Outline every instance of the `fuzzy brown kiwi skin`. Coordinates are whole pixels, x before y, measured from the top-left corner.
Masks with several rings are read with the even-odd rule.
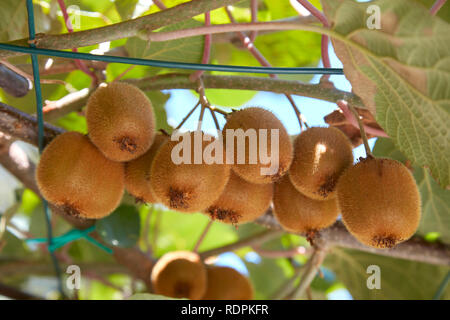
[[[153,160],[160,146],[170,138],[163,134],[156,134],[154,141],[150,149],[144,154],[138,158],[126,163],[125,164],[125,188],[138,202],[157,203],[158,201],[153,192],[150,186],[150,171]]]
[[[73,216],[81,218],[99,219],[108,215],[118,206],[122,197],[124,188],[124,171],[123,164],[109,160],[93,145],[87,137],[77,132],[67,132],[58,136],[44,149],[36,170],[36,178],[39,189],[44,198],[54,205],[60,207]]]
[[[282,227],[290,232],[301,233],[311,235],[318,231],[331,225],[335,222],[339,214],[338,206],[336,199],[333,199],[324,201],[312,199],[299,192],[292,184],[287,174],[279,181],[275,183],[273,200],[274,210],[274,215]]]
[[[229,267],[219,266],[207,266],[207,288],[202,300],[253,300],[253,289],[249,279],[234,269]]]
[[[351,233],[363,244],[376,248],[391,248],[399,243],[408,239],[414,234],[418,227],[421,215],[421,201],[419,192],[413,176],[406,166],[396,160],[381,158],[366,158],[346,170],[339,180],[337,188],[337,196],[344,224]]]
[[[177,251],[167,253],[157,261],[151,272],[151,281],[153,290],[155,293],[175,298],[186,298],[194,300],[201,299],[206,291],[207,283],[207,275],[206,268],[197,253],[186,251]]]
[[[237,139],[235,139],[234,161],[233,170],[236,173],[242,178],[252,183],[261,184],[273,183],[284,175],[290,167],[293,158],[292,151],[292,143],[288,134],[281,121],[271,112],[262,108],[256,107],[250,107],[231,113],[227,118],[227,122],[223,129],[223,136],[225,146],[226,144],[226,129],[242,129],[244,132],[249,129],[255,129],[259,148],[259,129],[267,129],[267,146],[269,155],[271,148],[271,129],[278,129],[279,137],[279,160],[277,173],[270,175],[261,174],[261,168],[269,168],[271,164],[260,164],[258,155],[258,163],[254,164],[249,164],[249,143],[247,138],[245,145],[245,164],[237,164]]]
[[[86,117],[89,134],[91,140],[106,157],[114,161],[119,161],[124,162],[132,160],[144,154],[152,145],[155,133],[155,118],[153,108],[151,103],[147,96],[138,88],[130,84],[119,82],[113,82],[104,87],[99,87],[90,97],[87,103],[86,113]]]
[[[222,222],[236,225],[252,221],[263,215],[269,207],[273,196],[273,184],[254,184],[246,181],[233,172],[231,172],[229,180],[225,188],[220,197],[216,200],[214,204],[208,208],[207,212],[212,219]]]
[[[309,197],[318,200],[327,200],[336,198],[336,185],[341,174],[353,163],[352,146],[350,141],[339,129],[332,127],[312,127],[301,133],[294,141],[294,159],[290,168],[289,175],[292,183],[297,190]]]
[[[150,172],[150,184],[155,196],[161,203],[170,208],[182,212],[201,212],[213,204],[219,197],[225,188],[229,178],[230,172],[230,166],[225,164],[194,164],[194,143],[191,144],[191,164],[182,163],[176,165],[171,158],[172,149],[182,140],[179,141],[168,141],[160,147],[153,161]],[[203,141],[203,150],[212,141]],[[194,142],[194,132],[190,132],[190,137]]]

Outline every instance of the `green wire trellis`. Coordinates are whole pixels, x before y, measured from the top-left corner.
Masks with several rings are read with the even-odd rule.
[[[244,73],[282,74],[330,74],[343,75],[343,69],[339,68],[302,68],[272,67],[244,66],[220,65],[208,64],[186,63],[136,58],[102,55],[98,55],[86,53],[47,49],[32,47],[26,47],[2,43],[0,43],[0,49],[24,53],[75,59],[103,61],[104,62],[130,64],[146,66],[159,67],[178,69],[213,71]]]
[[[339,68],[294,68],[220,65],[206,64],[186,63],[156,60],[93,54],[49,49],[37,48],[34,42],[36,36],[33,6],[33,0],[26,0],[30,47],[17,46],[5,43],[0,43],[0,49],[23,53],[30,54],[31,58],[35,89],[38,130],[38,144],[39,152],[42,153],[44,147],[44,128],[42,94],[40,84],[40,78],[38,61],[37,56],[41,55],[74,59],[103,61],[104,62],[129,64],[156,67],[179,69],[244,73],[283,74],[318,74],[339,75],[343,74],[343,69]],[[47,242],[49,251],[58,281],[58,288],[62,296],[65,296],[63,291],[60,267],[54,253],[56,249],[72,241],[83,238],[89,241],[109,253],[113,253],[111,249],[105,246],[87,234],[95,230],[95,225],[85,230],[74,229],[59,237],[53,237],[51,222],[51,213],[46,200],[42,198],[47,227],[47,238],[27,239],[27,242],[33,242],[38,243]]]

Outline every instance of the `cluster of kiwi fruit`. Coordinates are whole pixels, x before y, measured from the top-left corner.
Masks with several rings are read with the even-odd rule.
[[[155,293],[174,298],[185,298],[193,300],[253,300],[253,290],[249,279],[234,269],[229,267],[209,265],[204,264],[198,254],[187,251],[175,251],[166,254],[157,261],[151,272],[151,280],[152,288]]]
[[[155,142],[155,118],[151,102],[143,92],[135,86],[124,83],[111,83],[97,89],[90,97],[87,104],[86,115],[88,136],[77,132],[66,132],[58,136],[44,149],[36,171],[36,179],[41,194],[51,203],[62,208],[68,213],[81,218],[99,219],[108,215],[119,205],[124,191],[125,183],[125,162],[135,159],[145,154]]]
[[[43,196],[49,201],[80,217],[97,219],[108,215],[119,204],[124,188],[139,201],[150,203],[160,203],[171,209],[182,212],[201,212],[218,221],[235,225],[252,221],[263,215],[273,205],[274,216],[286,230],[313,236],[316,232],[333,224],[341,212],[343,222],[351,233],[364,244],[379,248],[388,248],[413,236],[420,219],[420,197],[413,177],[405,166],[394,160],[369,157],[353,165],[352,145],[347,137],[338,129],[331,127],[312,127],[302,132],[292,141],[282,123],[273,113],[259,107],[250,107],[229,113],[222,134],[225,159],[228,155],[226,129],[267,130],[267,140],[260,144],[260,135],[256,136],[257,155],[261,154],[260,146],[265,144],[268,153],[278,152],[276,172],[264,175],[261,171],[273,165],[258,161],[252,164],[249,160],[249,139],[245,140],[245,163],[230,164],[224,159],[223,163],[195,163],[193,142],[190,163],[175,164],[172,155],[180,141],[172,141],[167,134],[156,133],[153,109],[150,101],[144,93],[132,85],[123,83],[112,83],[96,90],[88,100],[86,113],[88,136],[73,132],[64,133],[52,141],[45,149],[37,169],[37,181]],[[202,133],[202,154],[216,138]],[[273,128],[278,132],[277,150],[271,145]],[[238,143],[234,143],[235,148],[231,153],[237,159]],[[191,141],[197,132],[190,132]]]

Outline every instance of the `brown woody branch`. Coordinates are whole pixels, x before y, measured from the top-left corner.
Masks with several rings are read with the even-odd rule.
[[[38,297],[22,291],[10,286],[0,283],[0,295],[16,300],[37,300],[42,299]]]
[[[344,100],[356,107],[367,109],[364,105],[359,97],[352,93],[319,84],[307,84],[299,81],[276,79],[261,77],[233,76],[221,76],[204,74],[202,78],[205,88],[223,89],[246,90],[264,91],[285,94],[289,94],[296,95],[318,99],[335,103],[340,100]],[[196,84],[189,81],[189,74],[170,73],[153,77],[138,79],[128,79],[124,81],[134,84],[143,90],[185,89],[196,89]]]
[[[346,229],[341,221],[338,221],[330,227],[320,232],[319,238],[327,243],[328,246],[335,246],[357,250],[380,255],[403,259],[422,262],[439,265],[446,265],[450,266],[450,246],[440,243],[433,243],[427,242],[421,238],[415,237],[398,245],[391,249],[377,249],[363,245],[354,238]],[[268,228],[281,229],[281,227],[272,214],[270,209],[265,215],[257,220],[256,223],[263,225]]]
[[[193,0],[159,12],[119,23],[93,29],[58,35],[51,35],[37,34],[35,43],[38,48],[46,48],[59,50],[63,49],[78,48],[93,45],[107,41],[111,41],[135,36],[142,31],[150,32],[159,28],[189,19],[205,12],[209,11],[238,2],[240,0]],[[4,50],[0,50],[0,59],[24,54]],[[24,46],[28,46],[28,39],[21,39],[10,42],[10,44]]]

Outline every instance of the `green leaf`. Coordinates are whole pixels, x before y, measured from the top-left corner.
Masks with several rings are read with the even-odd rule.
[[[326,257],[325,265],[336,273],[337,277],[346,287],[355,299],[432,299],[449,268],[423,263],[398,259],[352,250],[336,248]],[[368,289],[367,284],[367,279],[374,273],[367,273],[367,267],[371,265],[376,265],[380,267],[381,289]],[[450,299],[450,285],[443,294],[442,299]]]
[[[264,56],[273,66],[282,67],[294,67],[317,66],[320,59],[321,53],[320,49],[321,37],[320,35],[316,33],[297,31],[286,31],[268,34],[261,34],[256,38],[255,45]],[[299,80],[308,81],[312,78],[312,74],[307,77],[297,75],[294,79],[291,74],[290,79],[293,80]]]
[[[123,20],[127,20],[131,18],[134,12],[136,6],[139,1],[137,0],[116,0],[114,3],[117,10],[122,19]]]
[[[0,14],[0,41],[3,42],[28,37],[27,11],[26,8],[26,0],[2,0]],[[44,14],[40,5],[34,4],[35,25],[36,33],[44,33],[50,30],[50,18]]]
[[[442,188],[433,180],[426,169],[414,166],[414,176],[421,194],[422,206],[422,216],[418,231],[418,234],[424,236],[431,232],[439,232],[440,240],[450,244],[450,191]],[[379,157],[386,157],[394,159],[404,163],[407,159],[395,146],[392,139],[383,138],[379,138],[376,143],[372,153]]]
[[[183,62],[197,63],[201,62],[203,52],[204,40],[204,36],[197,36],[195,37],[185,38],[168,41],[158,42],[149,42],[136,37],[129,38],[125,46],[130,56],[139,58],[170,61]],[[161,31],[171,31],[201,26],[202,24],[194,20],[190,20],[178,23],[177,23],[161,29]]]
[[[31,212],[29,232],[36,238],[46,238],[48,235],[46,218],[43,207],[41,203],[35,207],[32,213]],[[65,220],[61,218],[57,218],[52,226],[52,231],[54,236],[57,236],[63,234],[73,228],[68,224]]]
[[[30,252],[26,248],[24,242],[8,231],[6,231],[0,243],[1,244],[5,243],[1,250],[1,255],[2,259],[14,259],[23,258],[29,256]]]
[[[69,253],[74,263],[87,263],[91,262],[96,263],[101,263],[103,262],[108,263],[112,263],[114,260],[113,256],[90,242],[84,239],[80,239],[75,241],[70,244]]]
[[[76,112],[71,112],[56,121],[56,125],[70,131],[77,131],[81,133],[86,134],[88,133],[87,126],[86,118],[85,117],[80,115]]]
[[[173,129],[167,122],[167,116],[165,108],[166,103],[170,97],[170,94],[166,94],[159,91],[149,91],[145,93],[151,101],[153,106],[154,113],[155,113],[157,129],[158,130],[162,129],[169,133],[171,133]]]
[[[35,208],[39,205],[41,201],[39,197],[32,191],[29,189],[25,189],[22,195],[22,201],[20,209],[19,207],[19,212],[22,212],[28,214],[32,213]]]
[[[157,229],[158,231],[157,242],[155,245],[155,255],[159,257],[168,252],[178,250],[192,250],[196,243],[204,228],[210,219],[204,214],[191,214],[181,213],[169,210],[163,211],[159,209],[155,209],[152,219],[152,228],[155,228],[155,222],[159,220]],[[238,239],[235,228],[229,225],[218,222],[214,222],[199,248],[200,252],[222,246],[227,244],[232,243]],[[148,236],[152,239],[152,233]]]
[[[258,264],[244,261],[249,273],[251,282],[252,282],[254,290],[254,297],[256,300],[265,299],[270,299],[289,278],[293,275],[293,271],[289,263],[286,259],[272,259],[262,258]]]
[[[127,205],[121,205],[110,215],[96,222],[96,227],[97,231],[105,242],[114,246],[125,247],[130,247],[136,244],[140,233],[140,220],[139,213],[135,206]]]
[[[433,176],[444,187],[450,185],[450,148],[448,148],[450,115],[450,25],[442,19],[430,15],[427,8],[413,0],[379,0],[368,3],[358,3],[348,0],[323,0],[325,12],[333,26],[332,31],[333,45],[337,55],[343,63],[345,75],[351,83],[353,91],[362,98],[364,103],[376,116],[377,121],[394,141],[401,151],[416,165],[429,167]],[[370,16],[365,12],[369,5],[377,5],[381,12],[381,29],[368,30],[367,21]]]

